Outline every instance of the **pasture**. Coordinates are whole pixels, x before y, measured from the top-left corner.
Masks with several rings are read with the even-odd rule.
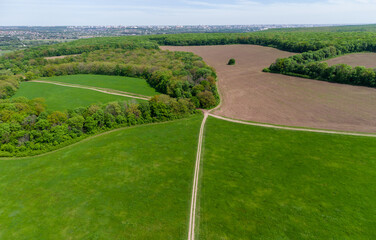
[[[91,104],[98,103],[106,103],[114,101],[123,101],[138,102],[144,100],[138,100],[131,98],[103,93],[98,92],[90,90],[55,85],[53,84],[33,82],[22,82],[19,89],[13,97],[25,97],[30,99],[37,98],[44,98],[48,110],[61,110],[72,109],[87,106]]]
[[[375,227],[376,219],[376,190],[370,183],[376,182],[376,138],[358,137],[279,130],[256,127],[227,122],[209,117],[206,128],[201,180],[198,225],[198,239],[251,239],[289,239],[374,239],[376,235]]]
[[[91,74],[81,74],[77,75],[70,75],[54,77],[44,78],[38,80],[54,81],[63,83],[67,83],[83,85],[88,86],[104,88],[116,90],[149,96],[153,96],[159,94],[156,90],[149,85],[144,79],[135,78],[118,76],[97,75]]]
[[[197,139],[202,116],[196,115],[190,118],[167,123],[147,125],[113,131],[109,133],[87,139],[81,142],[52,153],[37,157],[6,160],[0,160],[0,239],[73,239],[182,239],[186,238],[192,179]]]

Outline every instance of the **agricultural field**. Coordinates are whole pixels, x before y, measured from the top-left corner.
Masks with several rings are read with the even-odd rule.
[[[283,75],[262,72],[262,69],[270,65],[276,59],[290,56],[294,54],[272,48],[250,45],[226,45],[224,46],[194,46],[182,47],[166,46],[160,48],[175,51],[189,51],[201,56],[208,64],[216,69],[218,77],[218,84],[222,99],[221,107],[213,112],[216,114],[236,119],[284,125],[328,129],[349,131],[376,132],[376,89],[363,87],[331,83]],[[230,58],[236,59],[236,64],[232,66],[226,65]]]
[[[54,81],[64,83],[78,84],[80,85],[96,87],[122,91],[137,94],[148,96],[152,96],[160,94],[153,88],[143,79],[127,77],[115,76],[98,75],[90,74],[79,74],[77,75],[71,75],[55,77],[43,78],[37,80]]]
[[[321,61],[338,61],[349,64],[371,64],[374,54],[358,52],[376,51],[375,25],[326,28],[277,30],[238,34],[188,34],[133,37],[93,38],[26,49],[0,58],[0,157],[0,239],[188,239],[345,239],[376,239],[376,205],[376,154],[376,70],[343,65],[331,67]],[[233,65],[227,65],[234,58]]]
[[[376,181],[376,138],[347,136],[269,129],[227,122],[209,117],[206,126],[201,179],[197,236],[201,239],[251,239],[287,239],[374,239],[376,235],[375,227],[376,189],[369,184]]]
[[[192,171],[196,152],[196,144],[199,126],[202,118],[199,114],[190,118],[167,123],[142,126],[115,131],[95,137],[43,156],[5,160],[0,160],[0,219],[0,235],[2,239],[152,239],[184,239],[187,231],[186,221],[189,216]]]
[[[353,67],[362,66],[368,68],[376,68],[376,53],[351,53],[353,54],[349,54],[334,58],[327,60],[326,62],[331,66],[338,64],[345,64],[349,65]]]
[[[61,111],[69,109],[74,109],[80,107],[85,107],[91,104],[102,103],[106,103],[114,101],[123,101],[138,102],[144,100],[140,100],[122,96],[108,94],[85,89],[76,88],[61,86],[56,85],[47,83],[31,82],[22,82],[20,88],[12,98],[25,97],[30,99],[37,98],[44,98],[48,110],[57,110]]]

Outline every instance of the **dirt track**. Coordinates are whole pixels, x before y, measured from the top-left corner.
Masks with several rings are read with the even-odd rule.
[[[250,45],[227,45],[225,46],[201,46],[179,47],[168,46],[160,48],[175,51],[189,51],[202,56],[207,63],[216,69],[219,79],[219,87],[222,97],[222,104],[220,108],[213,112],[214,114],[237,119],[284,125],[348,131],[371,132],[376,132],[376,89],[338,84],[262,72],[263,68],[268,66],[278,58],[289,56],[293,54],[272,48]],[[236,58],[236,66],[227,66],[228,58]]]
[[[150,100],[150,97],[148,96],[144,96],[139,94],[135,94],[127,92],[124,92],[117,90],[102,88],[88,86],[76,84],[64,83],[54,81],[54,82],[49,81],[33,80],[34,81],[29,81],[32,82],[43,83],[56,85],[68,87],[85,89],[99,92],[112,95],[116,95],[121,96],[138,99],[145,100]]]
[[[376,68],[376,53],[353,53],[355,54],[350,54],[331,59],[326,61],[330,66],[338,64],[347,64],[354,67],[359,66],[363,66],[369,68]]]
[[[62,59],[68,57],[72,57],[80,55],[81,54],[74,54],[72,55],[67,55],[59,56],[47,57],[43,58],[47,60]]]

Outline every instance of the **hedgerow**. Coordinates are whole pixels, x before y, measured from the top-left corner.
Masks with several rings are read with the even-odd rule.
[[[60,111],[46,111],[43,99],[37,99],[29,100],[23,97],[19,98],[0,100],[0,157],[21,156],[25,156],[43,153],[72,143],[91,135],[117,128],[136,125],[172,120],[182,118],[198,112],[193,104],[189,100],[172,98],[166,95],[159,95],[154,97],[148,102],[138,104],[129,102],[113,102],[102,105],[92,105],[62,112]]]

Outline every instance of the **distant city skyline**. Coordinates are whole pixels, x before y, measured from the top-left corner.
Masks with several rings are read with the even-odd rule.
[[[162,1],[142,0],[136,1],[120,0],[6,0],[0,0],[0,26],[62,26],[133,25],[237,25],[260,24],[359,24],[376,23],[374,15],[376,11],[376,0],[322,0],[316,1],[310,0],[306,1],[288,0],[268,0],[264,1],[254,0],[237,0],[233,1],[225,0],[210,0],[202,1],[190,0]]]

